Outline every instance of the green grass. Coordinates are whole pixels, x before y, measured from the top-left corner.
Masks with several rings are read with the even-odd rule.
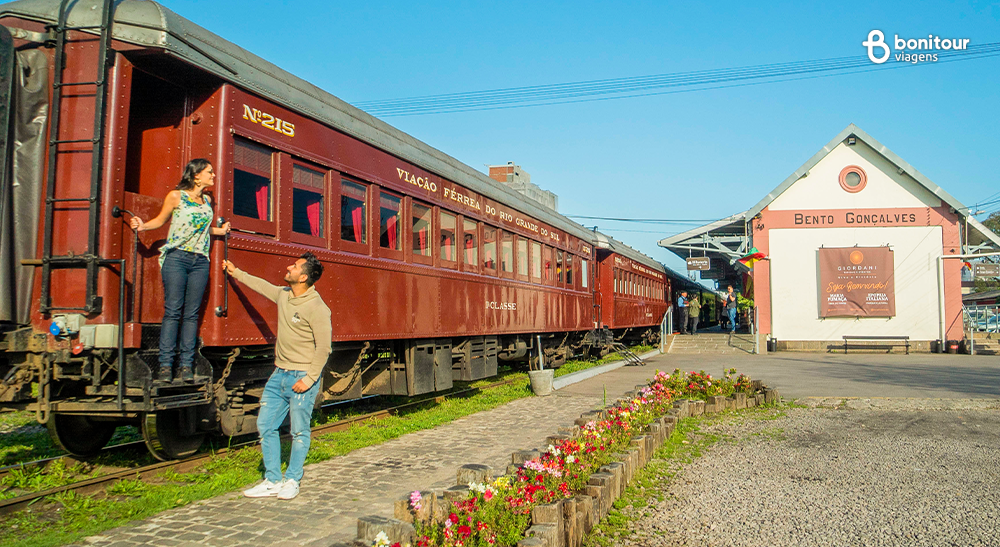
[[[36,421],[34,411],[17,411],[0,414],[0,467],[14,465],[21,463],[63,455],[63,451],[53,443],[45,426]],[[132,426],[122,426],[117,429],[108,445],[112,445],[141,440],[141,435],[137,428]]]
[[[262,459],[259,451],[252,447],[233,450],[213,458],[198,471],[184,474],[168,471],[152,481],[125,480],[110,486],[102,493],[87,495],[65,493],[40,501],[27,510],[0,518],[0,547],[40,547],[66,544],[136,520],[146,518],[162,511],[237,490],[258,481],[262,475]],[[437,402],[431,400],[402,410],[396,415],[368,423],[353,424],[349,430],[321,435],[312,441],[306,463],[316,463],[345,454],[357,449],[382,443],[409,433],[432,428],[475,413],[495,408],[515,400],[531,395],[527,373],[503,369],[498,376],[470,383],[457,383],[451,391],[481,387],[501,380],[512,380],[512,383]],[[314,425],[356,416],[408,401],[407,397],[379,397],[368,402],[314,416]],[[601,360],[566,363],[580,370],[615,360],[611,354]],[[291,444],[283,443],[283,451],[286,458]],[[632,350],[638,352],[647,351],[641,347]],[[223,446],[209,446],[210,451]],[[76,481],[81,478],[77,469]]]
[[[262,464],[261,454],[251,447],[231,451],[221,456],[214,457],[197,472],[182,474],[168,471],[153,481],[126,480],[109,487],[102,493],[94,495],[61,494],[39,503],[31,509],[0,519],[0,547],[19,546],[41,547],[69,543],[131,521],[143,519],[162,511],[236,490],[260,480]],[[477,412],[494,408],[531,394],[526,373],[511,373],[506,375],[513,383],[438,403],[432,401],[407,409],[399,415],[364,424],[356,424],[348,430],[323,435],[313,440],[306,463],[317,463],[362,447],[381,443],[408,433],[434,427]],[[497,380],[491,379],[473,383],[471,387],[487,384]],[[284,451],[288,451],[289,445],[285,442]]]
[[[20,411],[0,414],[0,467],[59,455],[61,451],[52,442],[45,427],[36,421],[34,412]]]
[[[666,486],[686,465],[703,456],[708,449],[720,442],[736,442],[733,438],[703,431],[709,426],[728,420],[753,421],[760,420],[775,420],[785,415],[785,405],[769,405],[746,410],[725,412],[681,419],[671,436],[654,454],[645,467],[637,472],[629,486],[621,497],[615,501],[607,517],[591,530],[584,540],[584,547],[609,547],[630,534],[630,523],[650,515],[653,505],[663,501],[666,496]],[[773,440],[781,440],[784,431],[776,428],[762,430],[761,435]]]

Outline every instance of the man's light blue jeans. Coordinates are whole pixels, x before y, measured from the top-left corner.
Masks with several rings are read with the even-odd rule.
[[[261,400],[261,406],[257,421],[265,470],[265,479],[275,483],[282,481],[281,464],[281,446],[278,430],[287,415],[291,414],[290,422],[292,438],[291,452],[284,478],[301,481],[303,474],[303,466],[310,445],[311,437],[310,423],[315,400],[321,382],[317,381],[304,393],[295,393],[292,388],[298,381],[306,376],[306,372],[302,371],[287,370],[276,367],[266,384]]]

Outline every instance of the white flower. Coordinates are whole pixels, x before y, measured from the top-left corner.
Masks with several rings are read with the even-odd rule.
[[[577,460],[574,456],[570,455],[565,458],[566,463],[575,463]]]
[[[478,483],[470,482],[468,485],[470,491],[481,493],[485,493],[486,485],[482,483]]]
[[[389,539],[387,535],[384,531],[380,531],[376,536],[374,540],[373,547],[389,547],[390,545]]]

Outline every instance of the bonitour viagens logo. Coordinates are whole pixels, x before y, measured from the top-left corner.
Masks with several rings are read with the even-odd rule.
[[[961,38],[944,38],[931,34],[927,35],[927,38],[906,38],[894,35],[892,51],[886,42],[884,33],[880,30],[871,30],[868,35],[868,39],[861,44],[867,49],[869,59],[874,63],[879,64],[886,63],[895,50],[894,60],[898,62],[908,62],[914,64],[922,62],[938,62],[938,51],[966,50],[971,39]]]

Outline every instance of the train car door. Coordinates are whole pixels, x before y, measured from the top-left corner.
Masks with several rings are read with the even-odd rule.
[[[126,208],[145,220],[155,217],[161,209],[164,197],[179,182],[183,166],[185,143],[184,126],[187,110],[187,94],[181,86],[136,68],[132,72],[131,100],[129,110],[128,139],[124,183],[124,203]],[[138,279],[135,286],[134,321],[145,323],[158,323],[162,321],[162,305],[163,297],[158,260],[160,247],[166,241],[168,226],[157,230],[140,234]],[[130,251],[131,244],[124,247]]]

